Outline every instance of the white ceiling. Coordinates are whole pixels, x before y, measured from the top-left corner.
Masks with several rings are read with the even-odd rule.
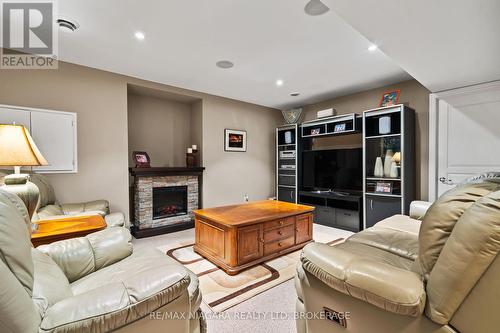
[[[176,86],[277,108],[287,108],[302,105],[332,97],[402,81],[411,77],[380,51],[368,52],[369,41],[348,25],[332,11],[322,16],[310,17],[302,11],[307,0],[138,0],[59,0],[59,11],[62,16],[78,21],[80,28],[74,33],[61,33],[59,55],[62,60]],[[223,58],[235,62],[235,67],[227,70],[218,69],[214,64]],[[143,31],[147,39],[138,42],[133,36],[137,30]],[[275,87],[276,79],[284,79],[283,87]],[[300,91],[300,97],[289,97],[290,92]]]
[[[381,50],[425,86],[433,92],[471,85],[500,79],[500,0],[415,0],[411,1],[391,0],[325,0],[325,3],[346,21],[371,41],[379,45]]]

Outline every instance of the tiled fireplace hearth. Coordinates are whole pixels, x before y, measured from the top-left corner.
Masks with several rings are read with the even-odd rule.
[[[132,191],[133,199],[131,203],[133,220],[132,234],[137,238],[185,229],[193,226],[193,215],[192,211],[201,207],[201,176],[204,168],[131,168],[130,171],[134,178],[134,182]]]

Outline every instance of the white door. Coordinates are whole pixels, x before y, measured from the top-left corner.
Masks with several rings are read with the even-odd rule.
[[[47,161],[49,165],[38,167],[33,167],[36,172],[61,172],[76,171],[76,132],[74,128],[75,124],[75,114],[59,112],[45,112],[32,112],[31,116],[32,136],[38,148]]]
[[[0,124],[11,124],[22,125],[26,127],[30,132],[30,111],[13,108],[4,107],[0,107]]]
[[[500,171],[500,83],[492,83],[435,94],[431,100],[431,119],[430,134],[431,154],[430,161],[436,165],[430,167],[430,189],[429,198],[433,200],[465,179],[483,172],[494,171]],[[436,108],[432,113],[432,104]]]

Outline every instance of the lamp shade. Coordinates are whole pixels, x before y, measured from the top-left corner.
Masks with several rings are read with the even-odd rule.
[[[48,164],[35,144],[28,130],[24,126],[18,125],[14,125],[0,124],[0,166],[39,166]]]

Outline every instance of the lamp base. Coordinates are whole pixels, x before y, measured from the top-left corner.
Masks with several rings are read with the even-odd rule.
[[[30,221],[36,209],[39,197],[39,190],[37,186],[33,183],[29,181],[30,176],[27,174],[11,174],[4,177],[5,184],[0,188],[9,192],[18,195],[24,203],[27,209],[29,215]]]

